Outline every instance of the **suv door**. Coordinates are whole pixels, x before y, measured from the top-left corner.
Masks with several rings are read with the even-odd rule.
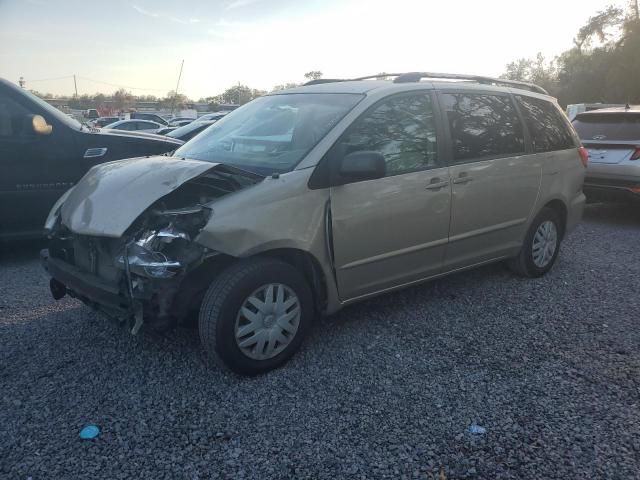
[[[540,158],[526,153],[524,128],[510,94],[498,92],[456,91],[438,93],[450,140],[451,150],[450,170],[452,186],[451,223],[444,270],[448,271],[517,253],[529,219],[532,215],[540,187],[542,163]]]
[[[441,271],[446,247],[450,213],[450,192],[448,168],[443,163],[438,140],[440,136],[432,93],[425,91],[414,92],[407,94],[394,95],[378,102],[354,122],[328,154],[330,164],[335,165],[343,156],[356,151],[376,151],[384,156],[386,164],[386,177],[377,179],[360,181],[331,187],[330,192],[334,263],[340,296],[343,301],[380,291],[435,275]]]
[[[0,92],[0,237],[8,237],[14,235],[37,235],[42,232],[45,220],[50,209],[60,195],[72,185],[78,165],[74,155],[78,154],[70,130],[26,99]],[[37,135],[32,129],[31,120],[33,114],[42,115],[53,128],[50,135]]]

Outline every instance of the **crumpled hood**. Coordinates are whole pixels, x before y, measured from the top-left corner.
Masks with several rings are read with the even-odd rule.
[[[62,223],[76,233],[84,235],[120,237],[139,215],[160,198],[168,194],[186,182],[219,165],[215,163],[192,160],[184,160],[173,157],[158,156],[146,158],[135,158],[106,163],[95,166],[78,182],[61,208],[61,217]]]

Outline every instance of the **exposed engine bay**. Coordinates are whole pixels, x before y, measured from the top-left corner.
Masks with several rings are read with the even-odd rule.
[[[120,321],[130,321],[131,333],[136,334],[147,320],[160,329],[173,325],[188,313],[195,303],[188,300],[204,288],[198,278],[198,268],[221,254],[193,241],[212,216],[211,204],[220,198],[258,183],[263,177],[230,167],[219,165],[187,181],[153,203],[130,225],[122,236],[117,238],[103,236],[81,235],[73,232],[58,219],[49,233],[50,242],[48,251],[43,251],[43,264],[52,276],[50,288],[55,299],[68,294]]]

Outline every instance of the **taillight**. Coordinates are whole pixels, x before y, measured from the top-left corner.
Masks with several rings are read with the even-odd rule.
[[[635,151],[634,152],[630,158],[630,160],[639,160],[640,158],[640,147],[636,147]]]
[[[582,163],[585,168],[587,167],[588,163],[589,155],[588,150],[584,147],[582,146],[578,148],[578,152]]]

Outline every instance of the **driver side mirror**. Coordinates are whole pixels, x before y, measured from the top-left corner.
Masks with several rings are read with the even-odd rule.
[[[381,178],[386,175],[386,165],[384,156],[380,153],[375,151],[355,151],[343,157],[340,163],[338,171],[339,175],[343,181],[342,183],[350,183],[358,181]]]
[[[32,115],[31,118],[31,123],[33,132],[39,135],[50,135],[53,129],[52,125],[47,124],[45,118],[40,115]]]

